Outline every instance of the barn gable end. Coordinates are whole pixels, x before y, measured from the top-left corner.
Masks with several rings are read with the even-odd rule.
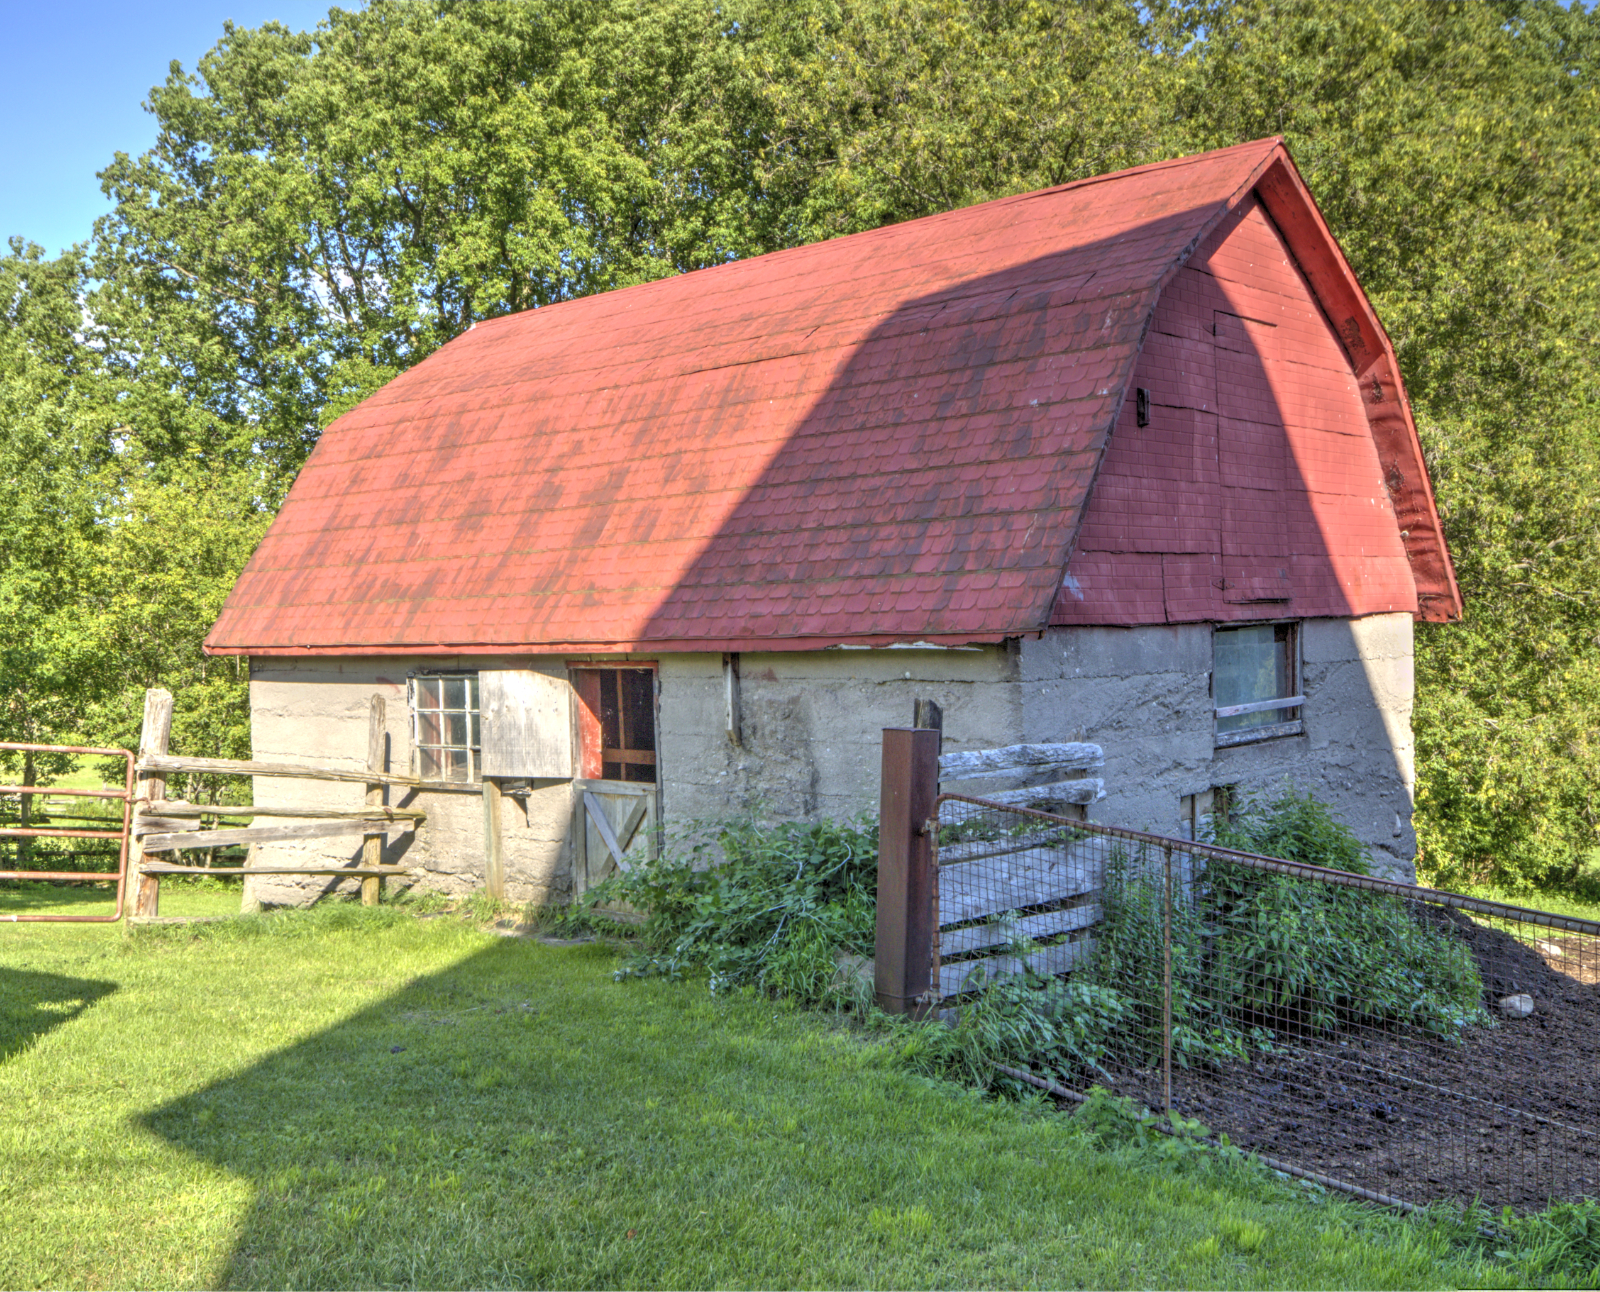
[[[1280,230],[1262,203],[1252,194],[1211,232],[1164,289],[1102,461],[1052,619],[1055,624],[1224,622],[1277,617],[1348,617],[1419,609],[1416,583],[1352,361]],[[1147,424],[1140,426],[1139,391],[1143,390]]]

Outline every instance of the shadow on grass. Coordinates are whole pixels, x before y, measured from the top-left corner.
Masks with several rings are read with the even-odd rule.
[[[537,1202],[561,1162],[584,1168],[592,1098],[576,1092],[597,1080],[592,1058],[574,1063],[574,1024],[563,1007],[567,992],[599,979],[590,960],[611,952],[577,947],[558,956],[507,940],[479,951],[442,971],[420,976],[389,997],[229,1078],[167,1103],[139,1119],[169,1143],[251,1182],[257,1194],[222,1279],[224,1286],[473,1285],[554,1238]],[[606,1001],[592,998],[577,1009],[592,1030],[606,1027]],[[626,1014],[626,992],[605,992]]]
[[[6,1062],[29,1046],[36,1038],[71,1020],[97,1001],[117,989],[117,984],[105,981],[74,978],[56,974],[0,968],[0,1063]]]

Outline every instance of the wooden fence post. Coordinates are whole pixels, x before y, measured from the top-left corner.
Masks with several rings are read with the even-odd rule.
[[[161,773],[140,773],[137,783],[131,828],[134,834],[129,853],[129,877],[135,894],[133,912],[134,916],[155,916],[159,914],[159,876],[145,874],[142,869],[143,847],[139,833],[140,819],[151,803],[165,799],[166,776]],[[165,755],[168,751],[174,700],[171,693],[161,688],[150,688],[146,691],[139,750],[141,761],[147,755]]]
[[[497,779],[485,775],[482,782],[485,843],[485,885],[488,896],[496,901],[504,900],[504,865],[501,821],[502,789]]]
[[[374,694],[370,704],[367,767],[369,771],[383,773],[387,771],[386,746],[386,701],[382,695]],[[382,851],[385,835],[380,832],[364,836],[362,856],[362,867],[374,867],[382,864]],[[380,899],[382,880],[380,876],[365,876],[361,882],[361,901],[363,906],[378,906]],[[370,807],[381,807],[384,801],[384,785],[380,782],[369,782],[366,787],[365,804]]]
[[[883,732],[880,819],[880,840],[874,980],[878,1006],[890,1014],[920,1013],[929,1008],[934,944],[932,816],[937,795],[939,732],[929,729],[886,728]]]

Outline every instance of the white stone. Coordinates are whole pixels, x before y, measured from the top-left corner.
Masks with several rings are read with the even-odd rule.
[[[1534,1000],[1529,994],[1516,994],[1501,998],[1499,1002],[1499,1008],[1503,1015],[1509,1018],[1523,1018],[1528,1016],[1534,1011]]]

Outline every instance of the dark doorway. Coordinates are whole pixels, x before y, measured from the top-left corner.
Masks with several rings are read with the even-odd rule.
[[[580,728],[583,774],[586,778],[655,784],[656,780],[655,670],[648,668],[574,669],[575,688],[581,701]]]

